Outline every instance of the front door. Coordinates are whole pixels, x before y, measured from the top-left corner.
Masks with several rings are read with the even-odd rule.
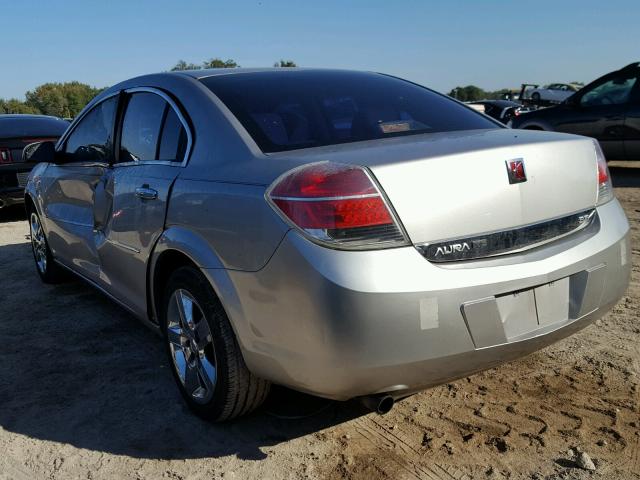
[[[104,247],[100,253],[101,272],[105,288],[140,315],[146,315],[146,289],[148,259],[156,242],[163,232],[171,188],[186,159],[189,134],[182,116],[174,102],[160,91],[149,89],[135,89],[126,93],[117,158],[105,192],[108,203],[104,233]]]
[[[93,281],[99,277],[100,266],[93,236],[94,226],[94,205],[96,189],[100,186],[105,175],[109,172],[114,153],[113,145],[114,133],[114,126],[118,97],[114,96],[101,102],[81,118],[61,147],[61,164],[49,164],[41,177],[38,188],[45,200],[43,204],[45,208],[44,214],[48,229],[48,241],[55,258]]]

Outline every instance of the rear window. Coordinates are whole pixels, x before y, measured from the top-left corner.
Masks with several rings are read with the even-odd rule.
[[[406,81],[379,74],[359,72],[307,71],[297,71],[240,73],[207,77],[201,80],[233,113],[265,153],[424,133],[450,131],[499,128],[495,123],[444,96]]]

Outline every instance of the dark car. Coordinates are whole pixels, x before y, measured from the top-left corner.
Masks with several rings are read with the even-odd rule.
[[[55,117],[40,115],[16,115],[8,114],[0,116],[0,208],[24,202],[24,188],[33,165],[23,161],[23,148],[30,143],[40,141],[56,141],[64,132],[69,125],[67,121]]]
[[[512,118],[519,115],[522,105],[516,102],[505,100],[482,100],[478,101],[470,102],[470,105],[474,105],[483,107],[483,113],[503,123],[507,123]]]
[[[521,115],[510,121],[511,128],[557,131],[589,136],[598,140],[608,160],[640,160],[640,63],[633,63],[623,68],[607,74],[594,81],[577,92],[560,105]]]

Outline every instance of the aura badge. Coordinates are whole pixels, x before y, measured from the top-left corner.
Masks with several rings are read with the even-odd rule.
[[[524,161],[521,157],[517,159],[509,160],[505,161],[508,174],[509,182],[511,184],[526,182],[527,180]]]

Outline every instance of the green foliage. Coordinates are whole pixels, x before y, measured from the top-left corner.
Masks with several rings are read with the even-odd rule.
[[[79,82],[75,81],[63,83],[47,83],[39,86],[32,91],[25,92],[26,102],[15,99],[4,100],[0,99],[0,113],[24,113],[50,115],[65,118],[72,118],[78,114],[86,104],[102,90]]]
[[[282,60],[282,58],[279,62],[275,62],[273,66],[276,67],[297,67],[297,65],[294,61],[290,60]]]
[[[0,114],[35,114],[40,113],[32,107],[28,105],[24,102],[17,99],[0,99]]]
[[[219,58],[211,58],[210,60],[203,62],[203,68],[236,68],[240,67],[234,60],[228,59],[224,61]]]
[[[212,58],[200,64],[188,63],[183,60],[179,60],[174,67],[171,68],[171,71],[196,70],[212,68],[236,68],[241,67],[232,59],[227,59],[226,61],[219,58]]]
[[[179,60],[174,67],[171,68],[171,71],[195,70],[198,70],[202,68],[200,65],[197,65],[192,63],[188,63],[183,60]]]

